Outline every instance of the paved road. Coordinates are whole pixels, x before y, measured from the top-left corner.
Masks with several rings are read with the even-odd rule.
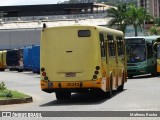
[[[57,101],[54,93],[50,94],[41,91],[40,86],[40,77],[38,74],[34,74],[31,72],[24,72],[20,73],[16,72],[4,71],[6,72],[0,72],[0,81],[4,81],[6,85],[8,88],[22,92],[32,96],[33,98],[33,103],[20,104],[12,105],[8,105],[0,106],[0,111],[160,111],[160,77],[149,77],[151,76],[143,77],[139,77],[132,79],[128,79],[128,81],[125,85],[125,90],[122,92],[118,92],[114,91],[114,94],[112,98],[108,99],[102,99],[97,96],[95,96],[87,94],[73,94],[71,100],[61,101]]]

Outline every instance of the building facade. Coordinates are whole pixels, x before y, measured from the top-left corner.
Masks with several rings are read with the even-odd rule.
[[[149,13],[154,17],[160,17],[160,0],[138,0],[138,2],[137,2],[139,7],[144,7],[147,11]]]
[[[41,31],[42,29],[43,23],[45,23],[47,27],[51,27],[63,25],[82,24],[87,24],[106,26],[106,25],[110,19],[106,18],[106,14],[105,11],[110,8],[110,6],[98,4],[88,3],[79,3],[75,4],[61,4],[39,5],[34,5],[12,6],[0,6],[0,14],[4,14],[5,15],[0,15],[0,50],[9,49],[13,49],[24,48],[24,46],[28,46],[40,44]]]

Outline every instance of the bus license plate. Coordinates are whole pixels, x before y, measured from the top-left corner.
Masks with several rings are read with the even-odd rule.
[[[78,82],[70,82],[72,83],[67,83],[67,87],[80,87],[80,83]]]
[[[67,72],[69,73],[65,73],[65,77],[76,77],[76,73],[72,72]]]

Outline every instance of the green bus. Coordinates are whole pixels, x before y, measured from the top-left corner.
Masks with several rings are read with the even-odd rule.
[[[125,40],[126,44],[127,60],[127,74],[128,78],[131,78],[136,75],[151,74],[152,76],[156,76],[157,74],[157,55],[155,51],[154,53],[154,44],[159,37],[160,39],[160,36],[140,36],[136,37],[126,37]]]
[[[157,59],[157,72],[159,76],[160,74],[160,38],[158,39],[157,39],[153,46],[154,52],[156,53]]]

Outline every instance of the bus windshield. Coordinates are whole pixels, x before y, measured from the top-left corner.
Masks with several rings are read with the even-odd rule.
[[[146,58],[146,51],[145,47],[146,49],[145,44],[127,44],[127,61],[128,63],[141,62],[145,60]]]

